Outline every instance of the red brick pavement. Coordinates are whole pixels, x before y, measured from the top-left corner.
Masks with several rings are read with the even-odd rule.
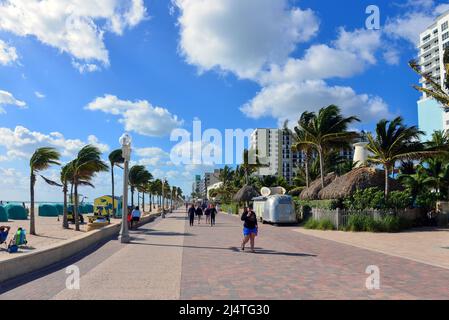
[[[449,299],[449,270],[430,266],[399,258],[293,232],[291,227],[260,226],[260,235],[257,239],[256,245],[258,253],[240,252],[239,247],[241,239],[241,223],[238,218],[219,213],[216,227],[212,228],[203,224],[199,226],[189,227],[187,222],[186,231],[193,235],[185,237],[184,245],[181,287],[181,299],[287,299],[291,300],[310,299]],[[380,268],[381,278],[381,290],[366,290],[365,283],[368,276],[365,272],[368,265],[375,265]]]

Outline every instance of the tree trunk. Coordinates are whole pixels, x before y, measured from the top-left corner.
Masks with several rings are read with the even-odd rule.
[[[151,214],[152,210],[152,195],[150,192],[149,197],[150,211],[149,211]]]
[[[114,165],[111,161],[111,172],[112,190],[112,214],[113,218],[116,218],[115,201],[115,193],[114,176]]]
[[[134,206],[134,187],[131,186],[131,202],[133,208]]]
[[[385,167],[385,199],[387,199],[389,194],[389,166],[387,165],[383,166]]]
[[[74,187],[74,195],[75,199],[74,202],[73,210],[75,222],[75,229],[76,231],[80,231],[79,217],[78,208],[78,185],[76,181],[75,180]]]
[[[68,190],[67,183],[65,183],[63,187],[63,192],[64,196],[63,203],[63,227],[64,229],[68,229],[69,228],[68,221],[67,201],[67,196]]]
[[[32,235],[36,235],[35,225],[35,221],[34,202],[35,202],[34,197],[34,187],[36,178],[33,172],[32,172],[30,176],[30,234]]]
[[[306,183],[306,187],[309,188],[309,157],[308,152],[307,150],[304,154],[305,160],[305,173]]]
[[[141,192],[137,191],[137,206],[140,207],[140,193]]]
[[[325,185],[324,176],[324,171],[323,156],[321,148],[317,151],[319,152],[320,168],[321,180],[321,185],[324,190]]]
[[[146,212],[145,211],[145,192],[142,192],[142,213]]]

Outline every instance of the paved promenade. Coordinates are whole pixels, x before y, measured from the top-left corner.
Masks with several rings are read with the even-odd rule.
[[[159,219],[132,233],[132,244],[123,245],[117,240],[113,240],[88,253],[79,256],[70,261],[16,282],[8,283],[0,288],[0,299],[204,299],[449,299],[449,270],[340,243],[295,232],[298,227],[275,227],[266,225],[260,226],[260,236],[257,240],[257,253],[240,252],[241,224],[238,218],[222,214],[217,215],[217,225],[213,228],[204,224],[189,227],[185,212],[179,211],[163,219]],[[78,265],[81,275],[81,290],[66,290],[65,285],[65,267],[71,264]],[[368,265],[377,265],[380,270],[380,290],[368,290],[365,285],[368,275],[364,273]]]

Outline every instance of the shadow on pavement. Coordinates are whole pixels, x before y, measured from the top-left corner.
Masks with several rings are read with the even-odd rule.
[[[200,249],[204,249],[217,250],[237,252],[241,252],[240,248],[234,247],[227,247],[229,248],[221,247],[213,247],[199,246],[179,245],[157,244],[146,243],[138,242],[131,241],[131,244],[140,245],[152,246],[167,247],[181,248]],[[317,255],[301,253],[296,253],[282,252],[271,250],[256,248],[255,254],[262,255],[278,255],[298,257],[317,257]]]
[[[193,234],[189,233],[169,232],[158,231],[150,229],[143,229],[145,230],[134,231],[130,232],[131,236],[134,234],[150,235],[159,236],[196,236]]]

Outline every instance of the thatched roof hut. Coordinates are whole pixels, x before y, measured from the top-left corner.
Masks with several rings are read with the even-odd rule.
[[[353,170],[345,175],[338,177],[331,183],[319,192],[319,198],[324,200],[335,199],[342,199],[352,195],[358,190],[361,189],[376,187],[383,189],[385,185],[385,172],[371,167],[362,167]],[[390,187],[392,191],[400,189],[400,185],[396,180],[390,179]]]
[[[245,185],[244,187],[237,192],[233,198],[234,201],[237,202],[247,202],[252,201],[253,198],[261,196],[260,195],[260,194],[255,188],[251,186]]]
[[[302,191],[299,197],[300,197],[301,200],[315,200],[319,199],[318,195],[322,188],[321,179],[322,178],[319,178],[311,183],[309,187]],[[335,173],[331,173],[324,177],[324,186],[327,186],[337,178],[337,176]]]

